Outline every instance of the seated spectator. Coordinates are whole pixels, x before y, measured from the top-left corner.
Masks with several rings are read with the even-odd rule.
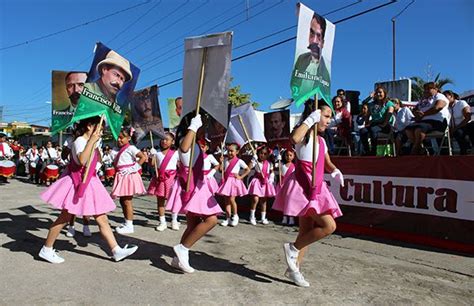
[[[470,147],[470,145],[474,146],[474,121],[471,120],[471,111],[470,107],[467,102],[463,100],[459,100],[459,96],[455,93],[449,90],[443,92],[449,102],[449,111],[451,116],[450,123],[450,131],[451,135],[455,138],[459,145],[460,149],[460,154],[463,155],[467,154],[467,151]],[[470,142],[466,138],[467,136],[470,140]]]
[[[416,105],[413,113],[415,117],[415,122],[407,126],[405,130],[406,135],[413,145],[410,155],[422,155],[426,154],[426,149],[422,146],[427,133],[434,131],[445,132],[450,116],[448,108],[449,102],[447,98],[441,93],[434,82],[429,82],[424,85],[424,98]]]
[[[401,149],[402,145],[406,143],[408,139],[404,131],[407,126],[414,120],[414,116],[411,110],[407,106],[403,106],[402,102],[398,99],[393,99],[394,104],[395,118],[394,129],[395,135],[394,133],[396,151],[396,155],[400,157]]]
[[[368,128],[370,120],[370,115],[368,105],[367,103],[363,104],[362,104],[360,113],[359,114],[356,119],[356,123],[354,125],[354,139],[355,149],[357,154],[362,155],[363,151],[360,140],[360,130]]]
[[[351,143],[350,139],[351,127],[352,119],[350,114],[345,107],[343,99],[341,96],[335,96],[332,101],[334,107],[335,113],[329,124],[329,126],[325,132],[325,138],[328,145],[328,150],[330,154],[334,154],[334,137],[336,134],[344,140],[347,144]]]
[[[394,105],[389,98],[386,90],[383,86],[378,86],[375,91],[373,99],[368,105],[371,118],[368,127],[359,131],[362,144],[366,155],[375,155],[376,152],[378,133],[390,133],[394,119],[393,115],[394,111]],[[369,147],[369,136],[371,140],[371,144]]]
[[[343,103],[345,106],[346,110],[350,113],[351,113],[351,106],[350,101],[348,101],[346,97],[346,93],[344,89],[338,89],[337,92],[337,96],[340,96],[342,99]]]

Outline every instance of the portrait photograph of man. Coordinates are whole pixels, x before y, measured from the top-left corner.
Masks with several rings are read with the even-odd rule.
[[[264,127],[265,137],[267,141],[284,140],[288,139],[290,134],[289,123],[289,110],[280,111],[268,113],[264,113]]]
[[[164,131],[163,126],[159,104],[158,95],[158,87],[155,85],[135,92],[131,101],[132,125],[137,133],[137,139],[140,139],[150,131],[157,135],[162,136],[164,135]]]
[[[318,93],[326,102],[330,102],[331,62],[335,28],[333,24],[324,18],[300,3],[298,4],[299,12],[296,49],[294,66],[291,77],[291,87],[293,99],[298,103],[299,99],[304,101]]]

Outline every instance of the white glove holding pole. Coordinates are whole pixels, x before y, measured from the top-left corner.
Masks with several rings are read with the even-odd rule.
[[[209,179],[214,177],[214,176],[216,172],[216,171],[215,169],[211,169],[209,173],[207,174],[207,178],[209,178]]]
[[[318,110],[312,112],[303,122],[303,124],[307,125],[310,128],[315,124],[319,122],[320,122],[321,116],[321,110],[318,109]]]
[[[155,148],[151,148],[150,151],[150,155],[156,155],[158,153],[156,149]]]
[[[344,178],[342,172],[340,170],[336,168],[331,174],[331,177],[339,182],[340,186],[344,187]]]
[[[202,125],[201,115],[199,114],[192,118],[192,119],[190,124],[188,128],[188,129],[193,131],[193,132],[197,133],[197,131]]]

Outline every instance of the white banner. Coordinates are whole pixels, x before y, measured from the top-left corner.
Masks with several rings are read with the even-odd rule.
[[[240,122],[239,118],[239,114],[242,119],[243,123],[251,141],[263,142],[267,142],[264,133],[262,126],[260,125],[255,111],[251,104],[247,103],[248,104],[241,105],[237,107],[232,107],[231,116],[229,123],[227,135],[226,139],[226,143],[235,142],[241,146],[247,143],[247,139],[245,135],[244,130]]]
[[[335,197],[339,204],[370,208],[437,216],[474,221],[474,183],[471,181],[440,179],[435,179],[404,177],[371,176],[345,175],[345,187],[341,187],[332,180],[329,174],[325,174],[325,180],[332,185],[328,187]]]

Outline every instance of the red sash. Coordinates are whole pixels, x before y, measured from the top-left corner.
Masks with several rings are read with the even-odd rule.
[[[284,182],[294,170],[295,169],[295,165],[292,161],[290,164],[290,165],[287,170],[285,174],[282,178],[282,182]]]
[[[98,159],[99,154],[97,149],[95,149],[90,166],[90,169],[87,177],[85,183],[82,182],[83,174],[85,173],[86,167],[78,164],[75,162],[74,158],[71,158],[71,162],[68,166],[69,174],[71,176],[75,189],[76,189],[75,198],[81,198],[84,194],[85,190],[87,187],[92,177],[96,175],[96,167]]]
[[[162,182],[167,180],[172,175],[176,173],[176,171],[174,170],[168,170],[167,172],[166,168],[173,155],[176,152],[173,150],[169,149],[166,154],[160,166],[160,168],[158,172],[158,176],[157,180]]]
[[[312,162],[298,160],[295,170],[295,177],[297,181],[303,189],[305,195],[308,200],[314,200],[319,193],[320,195],[323,180],[324,170],[324,164],[325,160],[324,147],[323,143],[322,138],[318,136],[319,140],[319,146],[318,159],[316,165],[316,185],[313,189],[311,185],[312,177]]]
[[[201,149],[195,164],[192,168],[190,183],[189,190],[190,191],[186,192],[187,176],[188,167],[183,167],[186,173],[186,179],[185,177],[183,182],[182,180],[183,191],[181,196],[184,203],[187,203],[190,199],[199,180],[203,180],[204,178],[204,173],[202,167],[203,169],[204,161],[203,154],[204,154]],[[182,176],[181,179],[183,179]]]
[[[229,161],[229,164],[225,172],[224,179],[231,177],[232,171],[236,164],[238,163],[239,159],[236,155],[234,158]]]
[[[257,172],[256,177],[258,177],[261,183],[264,184],[267,182],[268,182],[268,171],[269,165],[270,163],[266,160],[264,161],[263,162],[262,170],[261,172]],[[258,162],[259,161],[255,162],[258,163]]]
[[[124,152],[130,145],[131,144],[125,144],[127,145],[122,146],[119,151],[115,158],[113,163],[116,170],[118,170],[129,167],[134,165],[135,164],[127,165],[118,166],[119,159]]]
[[[0,143],[0,152],[1,152],[3,157],[5,157],[4,147],[3,143]]]

